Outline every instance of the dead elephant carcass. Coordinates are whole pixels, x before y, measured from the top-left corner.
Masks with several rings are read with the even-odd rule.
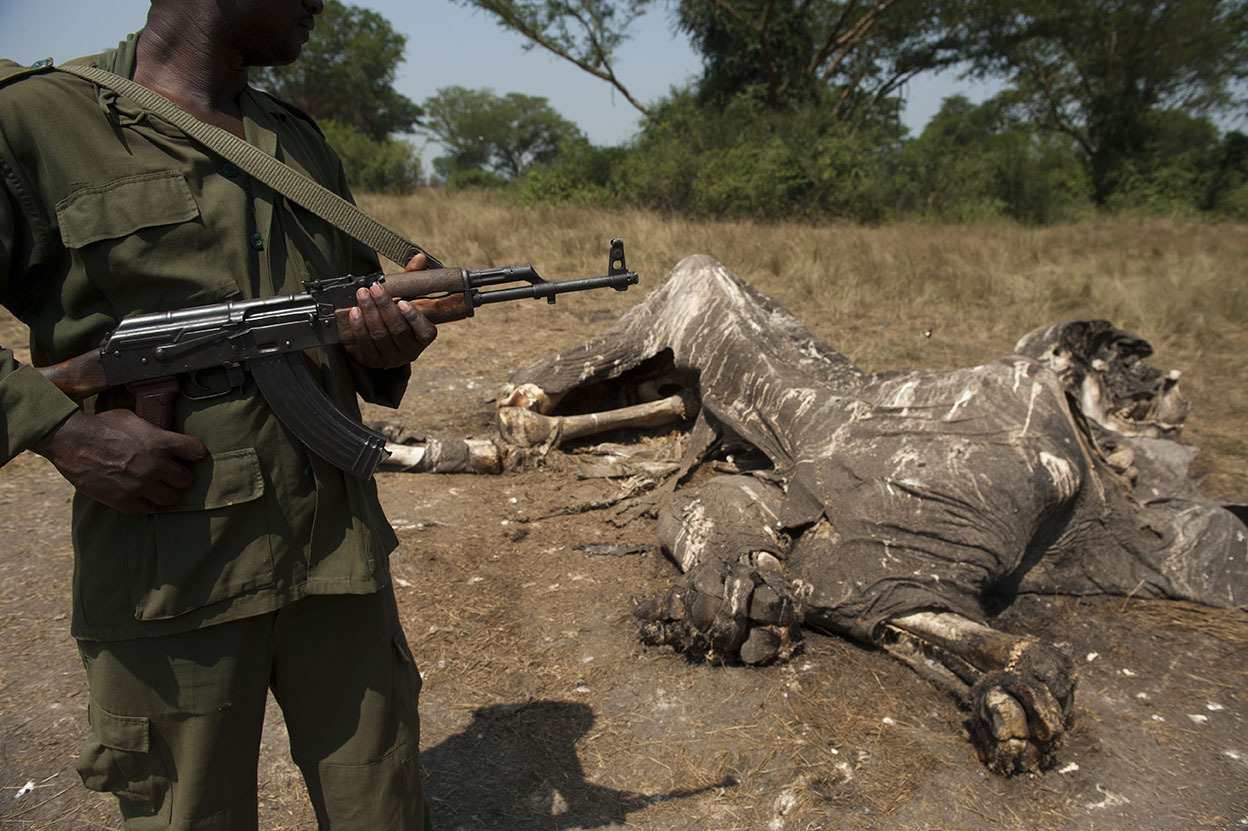
[[[539,434],[550,444],[563,424],[586,422],[588,407],[618,405],[598,421],[615,427],[656,408],[628,397],[682,403],[679,413],[698,410],[679,477],[726,445],[766,457],[757,470],[673,491],[658,509],[660,540],[684,573],[669,592],[638,609],[645,640],[754,664],[788,654],[804,626],[877,644],[966,699],[980,758],[1002,773],[1034,769],[1050,760],[1073,703],[1074,683],[1070,661],[1059,649],[1034,638],[1003,633],[985,625],[985,605],[1021,592],[1100,593],[1176,598],[1227,608],[1248,602],[1248,533],[1239,516],[1197,493],[1186,472],[1195,451],[1172,440],[1186,411],[1174,380],[1143,363],[1148,344],[1101,321],[1058,324],[1025,336],[1011,356],[969,369],[866,374],[804,328],[788,313],[709,257],[682,260],[666,281],[602,336],[517,372],[512,379],[521,397],[551,413]],[[518,441],[513,427],[533,417],[500,409],[502,433]]]

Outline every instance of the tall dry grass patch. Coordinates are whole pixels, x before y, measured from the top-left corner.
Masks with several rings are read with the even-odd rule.
[[[624,237],[629,266],[642,274],[642,290],[655,286],[683,256],[708,253],[787,307],[813,331],[868,370],[926,367],[942,369],[975,364],[1008,354],[1019,337],[1038,326],[1064,319],[1104,318],[1151,341],[1156,365],[1184,372],[1183,391],[1194,403],[1185,438],[1205,448],[1200,461],[1213,490],[1228,497],[1248,498],[1248,367],[1248,225],[1167,219],[1115,219],[1044,228],[1024,228],[1004,224],[958,225],[903,223],[873,227],[845,224],[760,223],[751,221],[695,221],[643,212],[553,206],[517,207],[476,195],[451,195],[430,191],[403,198],[363,197],[362,206],[408,234],[450,264],[475,268],[529,261],[550,280],[602,273],[609,238]],[[641,295],[631,292],[618,298],[622,309]]]

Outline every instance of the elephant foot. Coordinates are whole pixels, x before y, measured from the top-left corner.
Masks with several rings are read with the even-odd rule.
[[[881,647],[963,699],[969,711],[968,730],[979,759],[994,772],[1004,775],[1032,772],[1052,766],[1072,709],[1076,684],[1071,659],[1055,646],[1033,638],[1010,635],[952,613],[921,612],[893,619],[886,625]]]
[[[640,636],[644,642],[654,645],[670,645],[689,656],[710,661],[737,662],[753,665],[788,659],[801,645],[801,606],[788,580],[776,568],[752,564],[748,555],[736,565],[714,560],[703,563],[686,573],[669,592],[638,605],[633,613],[641,621]]]
[[[1069,659],[1054,647],[1035,640],[1022,640],[1015,647],[1014,656],[1003,669],[985,674],[968,693],[970,734],[980,760],[993,771],[1005,775],[1037,771],[1051,766],[1063,735],[1073,702],[1074,685]]]

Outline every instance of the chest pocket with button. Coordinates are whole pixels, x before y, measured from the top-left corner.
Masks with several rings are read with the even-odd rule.
[[[174,170],[142,173],[75,190],[55,206],[61,238],[91,282],[106,296],[119,316],[139,312],[160,311],[219,301],[240,294],[239,287],[228,268],[215,231],[205,223],[198,205],[182,174]]]

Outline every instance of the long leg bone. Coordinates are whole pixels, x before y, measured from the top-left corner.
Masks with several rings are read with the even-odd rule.
[[[655,427],[678,422],[692,415],[698,407],[691,397],[677,394],[660,400],[603,412],[568,416],[545,416],[523,407],[500,407],[497,412],[497,421],[500,434],[504,441],[520,447],[534,447],[545,444],[555,446],[561,442],[598,434],[612,430]]]
[[[452,440],[429,438],[417,444],[386,443],[386,449],[390,455],[382,461],[382,468],[409,472],[448,473],[472,473],[495,474],[500,473],[502,466],[501,457],[497,446],[490,440]]]

